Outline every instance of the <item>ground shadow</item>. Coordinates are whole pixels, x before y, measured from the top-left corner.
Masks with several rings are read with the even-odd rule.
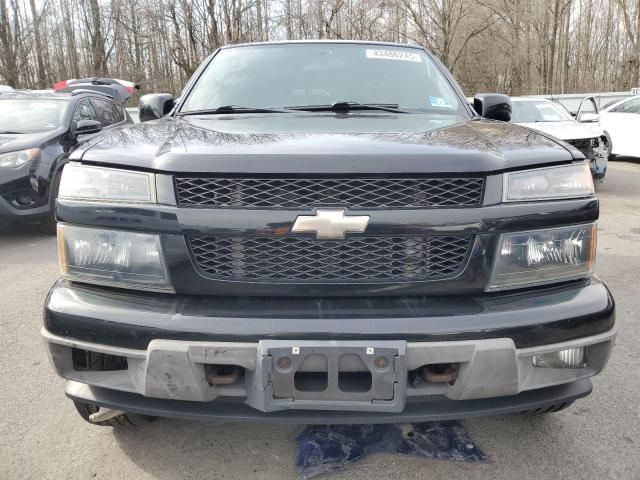
[[[256,478],[297,478],[295,467],[295,438],[302,427],[294,426],[286,426],[179,421],[170,419],[158,419],[151,423],[131,429],[114,430],[113,434],[118,444],[125,454],[138,466],[158,479],[195,478],[227,478],[231,479]]]
[[[11,236],[23,236],[30,235],[34,236],[43,237],[51,236],[50,234],[46,234],[40,230],[39,226],[30,224],[10,223],[0,223],[0,236],[6,237]]]
[[[141,469],[159,479],[192,478],[251,478],[298,479],[295,467],[296,447],[295,438],[304,426],[185,422],[168,419],[159,419],[136,429],[114,430],[113,434],[122,451]],[[556,451],[559,445],[545,437],[543,432],[557,427],[557,419],[540,417],[532,418],[514,415],[466,422],[474,430],[469,432],[475,442],[492,458],[494,448],[503,448],[491,441],[487,442],[492,448],[486,448],[478,440],[483,437],[490,438],[503,437],[539,439],[541,444],[536,446],[537,452]],[[461,462],[440,461],[436,469],[459,468]],[[384,454],[384,465],[400,461],[406,457]],[[386,478],[393,476],[393,469],[390,465],[388,472],[381,471],[380,475]],[[488,468],[477,464],[466,464],[468,468]],[[358,464],[348,467],[349,470],[358,468]],[[345,470],[344,474],[349,478],[349,472]],[[480,430],[483,434],[476,438]],[[429,462],[430,469],[435,464]],[[522,443],[513,441],[516,446]],[[419,461],[430,462],[424,458]]]
[[[617,155],[613,161],[616,162],[621,161],[632,163],[640,163],[640,157],[619,156],[618,156]]]

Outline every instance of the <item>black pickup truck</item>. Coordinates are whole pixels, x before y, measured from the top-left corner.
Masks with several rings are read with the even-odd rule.
[[[548,136],[509,123],[510,98],[494,94],[477,95],[471,106],[446,68],[431,53],[415,46],[365,42],[284,42],[223,47],[211,55],[196,72],[176,103],[170,95],[155,94],[141,99],[141,123],[115,128],[80,146],[64,169],[57,203],[58,239],[62,276],[47,296],[42,333],[56,372],[66,379],[66,392],[84,419],[99,425],[124,425],[143,415],[216,420],[313,423],[402,422],[521,412],[542,413],[560,410],[592,391],[591,378],[605,367],[615,338],[614,299],[594,273],[598,206],[588,165],[579,151]]]

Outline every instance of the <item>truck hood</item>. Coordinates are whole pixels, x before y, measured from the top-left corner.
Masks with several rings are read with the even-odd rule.
[[[566,121],[554,122],[518,123],[521,125],[552,136],[562,140],[575,140],[598,137],[603,135],[603,129],[600,123],[582,123],[571,120]]]
[[[346,114],[307,114],[225,115],[170,118],[122,127],[105,133],[76,149],[71,158],[93,163],[146,169],[159,172],[312,173],[363,173],[488,172],[520,167],[569,161],[574,158],[569,150],[547,136],[522,127],[495,121],[463,119],[459,117],[415,114],[388,114],[358,112]]]

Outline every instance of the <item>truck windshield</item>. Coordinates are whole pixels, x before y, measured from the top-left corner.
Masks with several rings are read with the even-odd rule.
[[[9,98],[5,99],[0,99],[0,133],[4,132],[21,133],[28,133],[52,130],[61,126],[67,106],[69,100],[63,99],[21,98]]]
[[[321,107],[340,104],[352,107],[343,109],[364,110],[363,106],[381,106],[388,109],[399,109],[406,112],[428,112],[451,115],[466,115],[457,95],[452,86],[430,57],[420,49],[398,46],[355,44],[283,44],[234,47],[223,49],[214,57],[189,94],[179,113],[202,111],[209,113],[230,113],[230,106],[238,107],[234,113],[253,112],[257,109],[281,109],[294,108],[301,111],[323,111]],[[384,114],[383,109],[367,108],[367,114],[377,111]]]

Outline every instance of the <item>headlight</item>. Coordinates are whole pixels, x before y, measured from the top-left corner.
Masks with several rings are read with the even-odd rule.
[[[158,235],[80,227],[58,224],[59,259],[63,277],[69,280],[127,288],[173,292],[169,279],[160,240]]]
[[[38,149],[28,149],[19,151],[2,154],[0,154],[0,167],[16,168],[32,160],[39,154],[40,150]]]
[[[533,231],[503,234],[500,239],[490,281],[487,290],[491,291],[543,284],[591,276],[595,259],[596,239],[596,224],[585,225]]]
[[[156,198],[154,174],[149,173],[82,165],[70,163],[64,167],[59,188],[59,198],[103,201],[155,203]]]
[[[590,169],[586,163],[581,163],[562,166],[541,168],[531,170],[506,173],[504,178],[503,201],[507,202],[520,201],[545,200],[582,197],[594,194],[594,187]]]

